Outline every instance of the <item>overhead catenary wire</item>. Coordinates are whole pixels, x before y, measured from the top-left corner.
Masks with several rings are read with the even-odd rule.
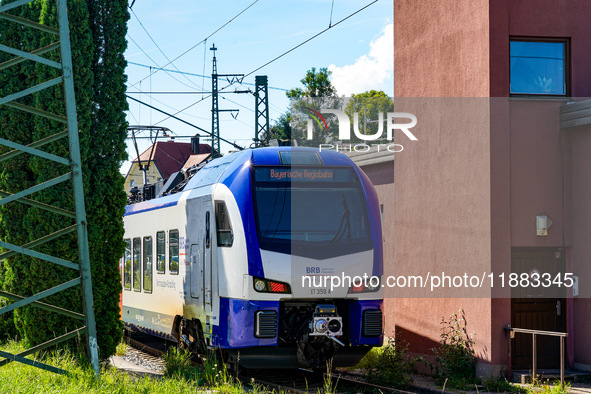
[[[378,2],[380,0],[375,0],[348,15],[326,28],[279,55],[267,62],[244,75],[244,78],[253,74],[263,68],[276,61],[316,38],[369,7]],[[178,111],[173,116],[162,111],[160,111],[169,116],[161,120],[154,125],[156,125],[168,119],[168,117],[173,117],[202,102],[212,96],[210,94]],[[203,40],[173,60],[174,61],[206,40],[237,17],[244,12],[259,0],[256,0],[247,7],[232,19],[218,29]],[[231,86],[235,84],[231,81],[229,84],[219,89],[218,92],[219,93]],[[143,79],[130,86],[131,88],[143,80]],[[138,100],[126,95],[128,97],[136,101]]]
[[[165,58],[165,59],[170,62],[166,65],[171,64],[176,70],[180,72],[180,71],[177,67],[169,58],[160,47],[145,27],[135,12],[130,8],[130,10],[133,15],[136,19],[144,31],[158,50]],[[199,89],[203,89],[203,86],[200,86],[191,80],[185,75],[181,73],[185,78],[188,81],[195,86],[201,88]],[[150,77],[153,75],[151,72]]]
[[[170,118],[172,118],[178,121],[197,129],[213,137],[213,133],[202,128],[183,119],[179,118],[172,114],[170,114],[162,110],[148,104],[140,100],[134,98],[126,94],[126,97],[141,104],[166,115]],[[218,136],[219,139],[229,144],[235,148],[241,150],[245,149],[244,148],[228,140]]]
[[[159,71],[163,68],[174,62],[198,46],[214,35],[241,15],[258,2],[260,0],[255,0],[249,5],[217,29],[206,37],[190,48],[173,59],[173,60],[151,73],[151,75]],[[140,82],[148,78],[148,76],[135,83],[130,86],[135,86]]]
[[[205,78],[212,79],[211,75],[200,74],[177,70],[174,70],[162,68],[162,71],[174,73],[179,73],[185,75]],[[131,61],[127,61],[128,64],[146,68],[153,68],[155,67]],[[289,89],[282,88],[278,87],[268,86],[269,90],[270,89],[282,91],[288,91]],[[256,85],[252,83],[242,82],[243,85],[254,86]],[[134,87],[130,83],[130,87]]]
[[[142,79],[139,83],[141,84],[141,82],[147,78],[149,77],[151,81],[151,77],[154,73],[151,70],[154,69],[161,69],[161,68],[158,64],[138,43],[128,34],[125,36],[130,39],[147,58],[153,62],[156,66],[156,67],[148,65],[145,65],[145,67],[150,69],[150,73],[146,78]],[[163,70],[168,75],[175,80],[185,86],[190,87],[188,88],[192,88],[194,87],[188,85],[171,74],[175,70]],[[130,63],[132,62],[127,62]]]
[[[380,0],[375,0],[370,3],[336,22],[313,36],[307,39],[299,44],[284,52],[271,60],[259,67],[244,75],[244,77],[249,76],[286,55],[298,48],[309,42],[331,29],[343,22],[374,4]]]

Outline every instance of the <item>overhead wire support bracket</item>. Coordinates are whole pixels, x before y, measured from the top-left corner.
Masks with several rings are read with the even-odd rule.
[[[229,84],[225,87],[222,90],[229,86],[233,85],[235,83],[241,84],[244,78],[244,74],[217,74],[217,61],[215,53],[217,49],[214,43],[210,49],[213,51],[212,68],[212,95],[211,93],[212,101],[212,153],[221,154],[221,146],[219,112],[229,112],[234,113],[238,110],[219,110],[219,100],[218,96],[219,92],[218,87],[218,77],[225,77]],[[232,115],[235,120],[237,118]]]
[[[0,51],[16,56],[0,65],[0,70],[6,70],[15,65],[27,60],[55,68],[61,72],[61,76],[7,96],[0,98],[0,104],[13,110],[23,111],[32,116],[41,116],[67,125],[67,129],[58,131],[53,135],[25,145],[6,139],[0,139],[0,145],[14,149],[0,155],[0,164],[24,153],[64,165],[65,174],[15,193],[0,191],[0,205],[12,203],[22,203],[74,219],[74,224],[23,245],[13,245],[7,242],[0,242],[0,247],[9,250],[0,254],[0,258],[5,259],[18,253],[27,256],[70,268],[79,272],[79,276],[48,289],[41,289],[35,294],[28,297],[1,291],[0,296],[15,302],[0,308],[0,314],[28,305],[84,321],[85,325],[72,331],[17,354],[0,351],[0,366],[15,361],[60,374],[71,374],[66,370],[24,357],[85,333],[89,360],[96,377],[100,374],[89,254],[86,213],[84,197],[81,156],[80,152],[70,37],[66,0],[57,0],[57,28],[44,25],[5,12],[30,3],[35,0],[19,0],[0,6],[0,18],[40,32],[57,36],[57,42],[29,52],[22,51],[0,44]],[[65,116],[38,109],[15,101],[21,98],[60,84],[63,85]],[[71,183],[74,205],[74,212],[36,201],[25,197],[67,181]],[[35,248],[47,242],[75,232],[77,236],[78,262],[74,262],[36,251]],[[41,299],[76,286],[81,286],[83,306],[82,313],[61,308],[40,301]],[[69,150],[67,158],[54,155],[39,149],[45,145],[67,137]],[[59,62],[41,56],[59,48],[60,58]],[[4,35],[0,32],[0,38]]]

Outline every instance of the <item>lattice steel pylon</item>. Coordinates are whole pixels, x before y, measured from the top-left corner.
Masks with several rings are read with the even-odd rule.
[[[254,138],[255,148],[261,144],[260,136],[264,136],[264,142],[267,143],[270,137],[269,122],[268,88],[268,79],[266,75],[255,77],[255,104],[256,108],[255,115],[255,134]]]
[[[75,219],[75,224],[24,245],[15,245],[0,241],[0,247],[8,251],[0,254],[0,260],[4,259],[18,253],[34,258],[40,259],[76,270],[80,273],[79,277],[28,297],[0,291],[0,296],[16,301],[0,309],[0,315],[26,305],[34,306],[79,320],[85,321],[85,326],[17,354],[0,351],[0,357],[6,358],[0,362],[0,366],[15,361],[59,373],[68,374],[64,370],[24,357],[86,332],[88,356],[95,374],[99,375],[98,350],[93,302],[86,219],[80,151],[68,20],[66,5],[66,0],[57,0],[58,28],[54,28],[7,14],[6,11],[22,6],[35,0],[19,0],[0,6],[0,18],[19,24],[24,28],[34,29],[57,36],[57,42],[29,53],[0,44],[0,51],[13,55],[13,59],[0,64],[1,71],[21,62],[29,60],[61,70],[62,75],[58,77],[23,90],[0,99],[0,105],[5,105],[15,111],[25,111],[36,116],[41,116],[66,124],[68,130],[58,132],[52,136],[32,143],[26,146],[0,137],[0,144],[14,149],[0,156],[0,163],[24,153],[37,156],[69,167],[69,171],[53,179],[13,194],[1,192],[0,206],[10,203],[22,203]],[[65,104],[66,116],[54,114],[19,103],[18,99],[58,84],[63,84],[65,95]],[[40,203],[26,197],[32,194],[70,180],[72,181],[75,212]],[[75,231],[77,233],[79,262],[76,263],[35,251],[33,248]],[[40,302],[41,299],[78,285],[81,286],[84,309],[83,314]],[[40,147],[65,137],[69,139],[69,157],[65,158],[45,152]],[[61,62],[53,61],[39,55],[60,47]]]

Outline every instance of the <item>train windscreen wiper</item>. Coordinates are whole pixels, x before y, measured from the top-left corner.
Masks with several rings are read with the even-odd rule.
[[[330,244],[338,243],[343,237],[346,232],[347,236],[347,240],[351,241],[351,231],[350,218],[351,212],[348,207],[347,201],[343,193],[343,204],[344,210],[338,230],[334,237],[330,242]]]

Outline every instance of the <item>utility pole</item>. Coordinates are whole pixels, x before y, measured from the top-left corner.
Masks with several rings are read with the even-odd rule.
[[[267,143],[270,137],[269,120],[268,90],[268,79],[266,75],[262,76],[255,76],[255,128],[254,143],[256,148],[261,145],[260,136],[265,135],[263,143]]]
[[[219,155],[221,154],[219,116],[219,112],[225,112],[238,113],[239,109],[219,109],[218,98],[218,77],[225,77],[230,84],[237,82],[241,83],[244,76],[244,74],[217,74],[217,61],[215,53],[217,49],[214,44],[210,49],[213,53],[212,82],[212,155],[215,151]],[[235,92],[239,94],[243,92]],[[237,116],[231,115],[235,118]]]

